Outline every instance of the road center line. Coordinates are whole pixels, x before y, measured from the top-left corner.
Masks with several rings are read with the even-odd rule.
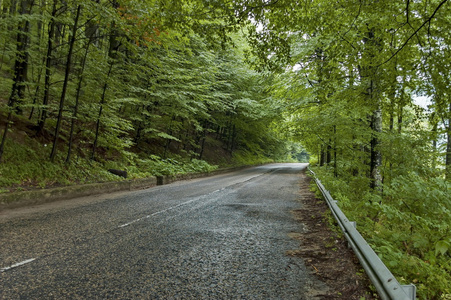
[[[31,258],[33,259],[28,259],[18,263],[12,265],[8,267],[2,268],[0,269],[0,273],[2,273],[17,267],[22,266],[31,262],[35,260],[37,258]]]
[[[123,225],[118,226],[118,228],[122,228],[130,225],[137,222],[166,212],[188,204],[194,202],[198,201],[206,197],[207,196],[214,194],[221,191],[225,189],[226,188],[221,188],[223,189],[216,190],[207,195],[194,199],[187,201],[171,207],[165,209],[160,211],[155,212],[151,214],[134,220],[127,223],[121,224]]]
[[[214,191],[208,194],[179,204],[160,211],[145,216],[123,224],[118,226],[118,228],[123,228],[140,221],[151,217],[157,215],[161,214],[166,212],[188,204],[194,202],[204,199],[204,198],[216,193],[220,192],[226,189],[228,187],[224,187],[222,188]],[[251,177],[245,180],[239,183],[248,182],[254,179],[263,175],[268,174],[266,173],[262,173]],[[272,171],[271,171],[267,173],[274,172]],[[237,184],[235,183],[236,184],[231,184],[233,185]]]

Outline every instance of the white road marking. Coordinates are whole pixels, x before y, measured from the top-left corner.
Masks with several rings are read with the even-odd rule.
[[[118,226],[118,228],[123,228],[140,221],[151,217],[157,215],[161,214],[166,212],[188,204],[194,202],[204,199],[209,196],[216,193],[220,192],[226,189],[228,187],[224,187],[222,188],[214,191],[206,195],[198,197],[198,198],[187,201],[160,211],[151,214],[134,220],[123,224]],[[240,183],[248,182],[253,179],[269,173],[268,171],[267,173],[257,174],[259,175],[252,176],[243,181],[237,182]],[[238,183],[234,183],[229,186],[232,186]]]
[[[0,273],[2,273],[12,269],[29,263],[35,260],[37,258],[31,258],[33,259],[28,259],[21,262],[15,264],[8,267],[7,267],[0,269]]]
[[[179,204],[160,211],[152,213],[152,214],[136,219],[127,223],[121,224],[123,225],[118,226],[118,228],[122,228],[130,225],[137,222],[166,212],[188,204],[194,202],[198,201],[206,197],[204,196],[202,197],[201,197],[184,202]],[[219,190],[216,190],[205,196],[208,196],[221,191],[225,189],[226,188],[223,188]]]

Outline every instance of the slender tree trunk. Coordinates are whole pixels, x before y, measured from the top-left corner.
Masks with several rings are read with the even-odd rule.
[[[40,88],[40,84],[42,76],[42,72],[43,70],[44,69],[40,68],[37,80],[37,84],[34,95],[32,105],[33,103],[32,108],[30,112],[30,114],[28,118],[30,120],[32,119],[35,109],[36,104],[38,97]]]
[[[200,150],[199,155],[199,159],[202,160],[203,155],[205,147],[205,144],[207,136],[209,125],[207,121],[205,121],[204,129],[203,134],[201,140]]]
[[[378,110],[377,108],[373,113],[372,130],[371,151],[371,160],[370,169],[372,182],[370,187],[376,190],[381,190],[382,182],[382,175],[380,169],[382,165],[382,157],[380,149],[379,150],[380,144],[380,138],[379,136],[382,131],[382,112],[379,104]]]
[[[397,128],[398,135],[402,133],[403,119],[403,108],[402,104],[399,104],[398,111]]]
[[[69,137],[68,147],[68,151],[66,159],[66,163],[70,162],[73,145],[73,138],[75,127],[75,122],[77,118],[78,114],[79,102],[80,94],[82,89],[82,85],[84,77],[84,70],[85,68],[88,55],[90,46],[94,37],[93,35],[88,37],[90,38],[89,39],[86,46],[84,55],[81,64],[81,68],[79,72],[78,79],[77,90],[76,88],[75,103],[73,113],[71,121],[71,125]]]
[[[394,102],[394,98],[391,102],[390,106],[390,110],[389,115],[390,113],[389,124],[389,132],[392,133],[393,133],[394,127],[394,110],[395,104],[392,102]]]
[[[95,160],[95,153],[97,149],[98,140],[100,128],[101,121],[101,117],[103,112],[103,107],[105,103],[106,99],[106,92],[108,88],[108,79],[111,75],[114,63],[117,57],[117,53],[116,53],[118,49],[120,44],[118,40],[118,31],[114,22],[111,25],[111,29],[109,41],[109,47],[108,56],[110,61],[109,66],[108,74],[107,75],[107,79],[104,85],[102,94],[100,104],[99,112],[96,125],[95,138],[93,143],[93,147],[91,156],[91,160]],[[113,0],[112,3],[113,7],[117,9],[119,6],[117,0]]]
[[[91,160],[95,160],[95,153],[97,149],[98,140],[100,128],[102,114],[103,112],[103,107],[105,103],[106,99],[106,92],[108,88],[108,79],[110,76],[112,72],[114,62],[112,61],[111,60],[107,76],[107,80],[104,85],[100,103],[99,113],[98,114],[96,126],[95,137],[93,144],[93,147],[91,156]]]
[[[447,181],[451,181],[451,103],[449,104],[448,119],[448,125],[446,126],[447,142],[447,147],[445,161],[445,171],[446,179]]]
[[[227,132],[226,142],[227,150],[231,153],[232,153],[232,149],[233,133],[233,126],[234,128],[233,120],[233,116],[231,116],[230,119]]]
[[[50,156],[51,161],[53,162],[55,158],[57,150],[57,146],[60,130],[61,125],[64,106],[69,78],[71,66],[73,50],[76,38],[76,35],[81,8],[81,5],[78,5],[75,21],[73,26],[72,35],[69,42],[69,49],[66,64],[65,73],[65,77],[63,83],[58,115],[57,122],[55,130],[54,139],[52,150]]]
[[[432,157],[432,168],[435,170],[437,166],[437,160],[436,156],[438,143],[438,136],[437,131],[438,127],[438,123],[436,120],[436,114],[434,111],[431,115],[430,123],[434,124],[433,125],[432,132],[432,144],[434,153]]]
[[[17,45],[15,65],[14,68],[14,74],[12,92],[11,91],[10,101],[13,106],[16,113],[18,114],[22,114],[22,109],[20,106],[25,94],[25,90],[26,88],[25,83],[27,78],[28,68],[28,57],[29,59],[28,50],[28,36],[30,24],[28,20],[26,20],[19,23],[18,28],[17,40],[16,45]],[[33,6],[33,1],[27,0],[23,0],[21,3],[21,15],[29,15]]]
[[[365,77],[369,78],[366,86],[368,97],[368,101],[373,110],[370,120],[371,139],[370,142],[370,181],[371,179],[370,187],[374,190],[381,192],[382,190],[382,175],[381,171],[382,161],[382,155],[380,149],[380,135],[382,131],[382,113],[380,92],[378,90],[377,70],[372,65],[368,65],[363,68],[364,76]],[[368,30],[365,42],[366,47],[365,51],[372,60],[381,49],[381,44],[379,40],[375,35],[372,29]]]
[[[8,131],[12,118],[12,110],[10,109],[8,114],[7,119],[2,137],[2,138],[0,146],[0,164],[2,161],[2,159],[4,151],[4,146],[5,144]]]
[[[44,92],[42,109],[38,123],[37,132],[38,134],[42,133],[44,128],[47,117],[48,105],[49,101],[50,87],[51,67],[52,61],[53,41],[55,29],[55,20],[57,9],[57,0],[53,0],[53,3],[51,19],[49,24],[48,41],[46,59],[45,70]]]
[[[336,125],[333,126],[334,140],[333,152],[334,158],[334,165],[333,163],[334,169],[334,177],[338,177],[338,173],[337,156],[337,135]]]
[[[375,109],[373,112],[371,119],[371,129],[372,133],[371,142],[370,164],[371,188],[380,191],[382,187],[382,175],[380,169],[382,165],[382,157],[380,149],[380,135],[382,132],[382,115],[381,102],[378,96],[375,92],[374,82],[375,81],[371,80],[369,89],[371,102],[375,104]]]
[[[10,3],[9,9],[9,13],[10,17],[14,17],[15,13],[16,15],[17,9],[17,0],[11,0]],[[15,28],[11,25],[9,25],[8,28],[9,31],[11,31]]]
[[[9,111],[0,145],[0,163],[2,159],[7,135],[12,118],[13,111],[18,114],[22,114],[22,110],[20,107],[21,102],[24,97],[25,89],[25,83],[27,75],[28,63],[28,43],[29,21],[27,20],[19,23],[16,43],[16,58],[15,62],[13,84],[11,94],[8,103]],[[21,15],[30,15],[34,2],[31,0],[23,0],[21,3]]]
[[[10,43],[10,40],[7,38],[5,38],[4,45],[0,61],[0,71],[2,70],[4,62],[4,56],[7,49],[7,47]],[[6,3],[0,11],[0,18],[3,19],[4,17],[5,21],[7,18],[8,6]],[[0,26],[0,30],[5,31],[6,31],[8,27],[5,23],[7,22],[2,21],[2,23]],[[1,5],[1,1],[0,0],[0,5]]]
[[[332,141],[333,140],[329,139],[326,150],[326,164],[329,165],[332,161],[332,147],[331,145]]]
[[[232,142],[231,149],[230,153],[233,154],[233,152],[236,148],[237,144],[236,146],[237,133],[236,126],[234,123],[232,130],[233,131],[232,136]]]
[[[171,139],[168,139],[166,142],[163,155],[163,158],[167,158],[167,153],[169,149],[170,145],[172,141]],[[172,131],[173,123],[176,119],[176,117],[174,114],[168,127],[168,133],[169,135],[173,135],[173,129]]]
[[[320,160],[320,166],[324,166],[326,163],[327,158],[326,158],[327,156],[325,148],[328,146],[323,144],[321,145]]]

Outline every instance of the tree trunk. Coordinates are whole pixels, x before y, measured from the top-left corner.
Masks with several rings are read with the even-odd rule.
[[[75,122],[77,118],[79,105],[79,100],[82,87],[84,69],[85,69],[86,62],[89,51],[89,47],[91,43],[91,39],[90,39],[87,44],[85,49],[85,53],[82,60],[81,64],[81,68],[79,74],[78,82],[76,91],[75,102],[74,108],[72,116],[71,123],[69,138],[68,147],[68,151],[66,159],[66,163],[70,162],[73,144],[73,137],[75,126]]]
[[[37,83],[34,95],[33,97],[32,106],[28,119],[31,120],[33,116],[37,100],[40,88],[40,84],[42,75],[42,68],[40,68],[37,80]]]
[[[120,43],[118,39],[119,34],[115,22],[113,22],[111,26],[111,29],[109,41],[109,49],[108,56],[112,59],[116,59],[117,57],[117,52],[120,46]],[[113,8],[117,9],[119,8],[119,4],[117,0],[113,0],[112,3]]]
[[[436,154],[438,150],[438,136],[437,132],[438,128],[438,122],[436,119],[436,112],[433,112],[431,115],[430,119],[430,123],[432,123],[433,127],[431,131],[432,133],[432,144],[434,153],[432,157],[432,168],[435,170],[437,166],[437,159]]]
[[[25,94],[25,82],[27,78],[28,64],[28,36],[30,24],[28,20],[26,20],[19,23],[16,44],[17,45],[16,56],[14,71],[13,85],[11,95],[9,100],[14,109],[17,114],[22,114],[22,110],[20,106]],[[21,1],[21,15],[29,15],[31,11],[34,1],[26,0]]]
[[[451,181],[451,103],[449,104],[448,119],[448,125],[446,126],[447,142],[447,147],[445,161],[445,173],[446,179],[447,181]]]
[[[232,142],[231,149],[230,153],[233,154],[234,149],[235,151],[237,144],[236,146],[237,133],[236,126],[234,123],[233,127]]]
[[[398,134],[401,134],[402,132],[403,116],[403,108],[402,104],[399,104],[398,110],[398,114],[397,129]]]
[[[326,164],[329,165],[332,161],[332,148],[331,144],[332,140],[330,138],[329,141],[327,145],[326,156]]]
[[[382,160],[382,155],[380,149],[380,135],[382,132],[382,114],[380,93],[378,90],[377,70],[370,64],[362,68],[363,74],[362,78],[369,78],[366,83],[367,97],[369,106],[373,109],[372,115],[370,117],[370,128],[371,132],[370,149],[370,187],[374,190],[381,192],[382,190],[382,176],[381,172]],[[369,29],[365,38],[364,42],[367,47],[364,51],[368,55],[367,59],[371,60],[375,58],[377,53],[379,53],[382,47],[379,39],[375,35],[373,30]]]
[[[209,127],[209,124],[206,120],[205,122],[204,129],[200,144],[199,160],[202,160],[203,155],[205,147],[205,144]]]
[[[380,144],[380,138],[379,136],[382,131],[382,111],[380,107],[380,101],[377,101],[379,107],[373,112],[372,121],[371,156],[370,168],[371,176],[371,188],[380,191],[382,187],[382,175],[380,169],[382,165],[382,157],[380,149],[379,150]]]
[[[337,144],[336,125],[333,126],[334,142],[333,151],[334,161],[334,165],[333,163],[334,169],[334,177],[338,177],[338,173],[337,156]]]
[[[18,114],[22,114],[22,110],[20,107],[21,102],[24,97],[25,89],[25,83],[27,75],[28,63],[28,43],[29,21],[27,20],[19,23],[16,43],[16,58],[15,62],[13,84],[11,94],[8,103],[9,110],[7,119],[0,146],[0,163],[2,159],[7,135],[12,118],[13,111]],[[27,15],[31,13],[34,1],[30,0],[23,0],[21,3],[21,15]]]
[[[371,145],[370,152],[370,173],[371,183],[370,185],[372,189],[381,191],[382,185],[382,175],[380,169],[382,165],[382,156],[379,148],[380,146],[380,135],[382,132],[382,115],[381,102],[378,96],[375,92],[374,81],[371,79],[369,89],[369,98],[371,103],[375,103],[375,108],[371,117],[370,125],[372,134],[370,144]]]
[[[102,112],[103,112],[103,107],[105,103],[106,99],[106,92],[108,88],[108,82],[109,81],[106,81],[104,85],[100,103],[99,113],[98,114],[96,126],[95,137],[93,144],[93,148],[91,156],[91,160],[95,160],[95,153],[97,149],[98,140],[100,128]],[[112,72],[114,62],[112,61],[111,60],[107,76],[107,80],[109,78]]]
[[[92,19],[87,22],[85,29],[85,35],[89,37],[91,39],[91,43],[94,43],[94,45],[98,46],[99,24],[98,26],[98,23]],[[94,0],[92,1],[98,4],[100,3],[100,0]]]
[[[321,146],[320,159],[320,166],[324,166],[326,163],[326,157],[327,155],[325,149],[327,146],[326,147],[323,143]]]
[[[102,114],[104,105],[106,100],[106,93],[108,86],[108,79],[110,76],[113,68],[114,62],[117,57],[116,51],[117,51],[119,47],[119,43],[117,38],[118,36],[118,31],[114,22],[111,25],[111,29],[109,41],[109,47],[108,56],[110,61],[109,66],[109,70],[107,75],[107,79],[104,85],[100,105],[99,112],[97,120],[96,127],[95,137],[93,145],[93,150],[91,156],[91,160],[95,160],[95,153],[97,149],[98,140]],[[113,7],[117,9],[119,6],[117,0],[113,0],[112,3]]]
[[[17,7],[17,0],[11,0],[10,3],[9,9],[9,13],[10,17],[14,17],[15,13],[16,15]],[[8,29],[10,31],[12,31],[14,29],[11,24],[10,26],[9,24]],[[6,13],[6,5],[5,7],[5,15]]]
[[[47,117],[48,104],[49,102],[50,85],[51,67],[52,61],[53,41],[55,29],[55,20],[57,9],[57,0],[53,0],[53,3],[51,19],[49,25],[48,41],[46,58],[45,71],[44,93],[42,109],[38,123],[37,132],[38,134],[42,133],[44,128]]]
[[[64,106],[65,99],[66,95],[70,72],[72,57],[73,50],[76,38],[76,35],[81,8],[81,5],[78,5],[75,21],[73,26],[72,35],[69,42],[69,48],[68,55],[66,63],[65,76],[63,84],[61,96],[59,109],[57,122],[55,130],[54,139],[52,150],[50,156],[51,161],[53,162],[57,151],[57,146],[60,130],[61,125]]]

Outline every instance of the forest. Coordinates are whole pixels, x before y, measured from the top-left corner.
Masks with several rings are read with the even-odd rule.
[[[363,0],[189,0],[171,1],[149,0],[0,0],[0,192],[120,179],[107,169],[126,170],[129,178],[207,171],[223,166],[255,164],[278,161],[308,161],[348,218],[357,221],[359,230],[400,282],[416,284],[419,299],[451,299],[451,72],[451,4],[446,0],[367,1]]]

